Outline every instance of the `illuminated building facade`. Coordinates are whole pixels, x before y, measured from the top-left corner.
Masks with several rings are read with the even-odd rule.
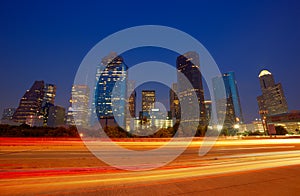
[[[135,85],[135,81],[131,80],[127,80],[127,103],[128,111],[126,111],[126,130],[129,131],[133,130],[134,128],[134,120],[136,116],[136,94]]]
[[[260,113],[262,117],[262,118],[266,116],[280,114],[289,112],[288,111],[288,107],[281,83],[275,84],[274,78],[272,74],[267,70],[262,70],[259,75],[260,85],[262,91],[262,95],[258,97],[257,98]]]
[[[143,90],[142,93],[142,111],[145,112],[150,112],[153,108],[154,110],[155,104],[155,91],[153,90]]]
[[[204,101],[205,105],[206,113],[207,122],[209,122],[211,118],[212,112],[212,101],[210,100],[206,100]]]
[[[44,89],[44,98],[43,98],[41,114],[43,115],[43,123],[46,127],[47,124],[49,112],[50,107],[54,106],[55,99],[56,93],[56,86],[53,84],[45,84]]]
[[[275,84],[275,81],[273,76],[272,73],[267,70],[262,70],[259,75],[260,87],[261,87],[262,95],[258,96],[257,99],[258,104],[259,108],[259,112],[261,116],[265,131],[268,131],[267,118],[269,116],[286,113],[288,112],[288,107],[281,83]]]
[[[268,116],[267,119],[267,123],[268,125],[281,126],[285,128],[289,133],[299,134],[300,132],[300,111],[293,111],[289,113],[285,113],[274,115]]]
[[[33,116],[40,116],[41,114],[42,106],[44,95],[44,88],[45,86],[44,81],[35,81],[31,88],[25,92],[19,103],[19,105],[14,114],[12,118],[15,121],[21,123],[26,123],[27,118],[31,118]]]
[[[179,119],[180,119],[180,105],[179,100],[177,94],[178,90],[177,83],[173,83],[172,85],[172,89],[170,89],[169,97],[170,99],[170,110],[172,118]]]
[[[118,126],[125,128],[125,118],[127,98],[127,66],[124,62],[123,58],[115,53],[112,53],[102,59],[101,65],[98,69],[96,76],[96,80],[97,82],[95,90],[95,98],[94,105],[97,118],[101,122],[107,122],[108,119],[113,119]],[[100,70],[101,67],[104,70]]]
[[[128,103],[129,113],[131,117],[135,117],[136,115],[136,95],[135,86],[135,82],[131,80],[132,81],[128,80],[130,81],[127,81],[127,91]]]
[[[70,100],[71,105],[68,110],[67,117],[67,124],[70,125],[75,125],[75,121],[77,126],[88,126],[89,124],[90,111],[89,108],[90,88],[86,85],[73,85],[72,88],[72,97]]]
[[[195,93],[197,96],[198,100],[200,117],[199,116],[200,122],[198,122],[202,125],[206,125],[207,121],[205,112],[204,93],[202,81],[202,76],[200,70],[200,66],[199,55],[195,52],[188,52],[183,55],[180,55],[177,59],[176,63],[177,67],[177,70],[183,74],[189,81],[191,84],[193,88],[188,88],[185,84],[184,79],[181,74],[177,74],[178,88],[178,95],[181,101],[182,100],[187,100],[183,102],[188,102],[188,100],[190,100],[191,93]],[[196,119],[188,119],[192,121]],[[182,114],[187,116],[189,114]],[[193,109],[192,107],[191,110]]]
[[[241,106],[240,99],[238,91],[237,83],[234,72],[228,72],[226,73],[225,73],[221,76],[213,78],[213,84],[214,94],[216,101],[217,108],[226,108],[226,111],[222,111],[221,109],[217,110],[217,113],[219,119],[223,115],[225,115],[225,119],[224,124],[225,127],[230,128],[234,127],[234,125],[243,123],[243,118]],[[221,94],[223,91],[221,89],[224,83],[226,100]]]
[[[135,130],[142,129],[150,129],[154,128],[155,129],[172,127],[173,125],[173,120],[171,116],[171,112],[169,112],[163,111],[157,108],[154,108],[149,111],[145,111],[145,112],[142,111],[141,110],[139,119],[135,119],[134,122],[134,128]]]

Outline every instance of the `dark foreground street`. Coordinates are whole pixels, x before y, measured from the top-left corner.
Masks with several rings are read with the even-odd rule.
[[[0,155],[0,195],[86,195],[208,195],[298,195],[300,191],[300,139],[219,139],[209,153],[204,156],[198,156],[199,147],[202,143],[201,139],[194,141],[183,154],[167,165],[153,170],[145,171],[128,171],[117,169],[106,164],[99,160],[91,153],[87,149],[81,141],[76,139],[32,139],[25,138],[21,139],[1,138]],[[124,147],[136,150],[147,150],[159,147],[165,141],[139,139],[138,141],[119,141],[118,144]]]

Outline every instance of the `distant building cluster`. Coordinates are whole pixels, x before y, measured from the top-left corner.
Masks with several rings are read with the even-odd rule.
[[[61,106],[55,105],[56,87],[54,84],[48,84],[43,81],[35,81],[29,90],[26,91],[21,99],[17,108],[4,108],[1,124],[8,124],[19,125],[24,123],[33,126],[43,126],[56,127],[68,125],[69,126],[75,125],[84,127],[93,126],[98,120],[102,127],[111,126],[118,126],[128,131],[135,131],[136,134],[140,129],[149,128],[166,128],[171,127],[176,123],[185,123],[182,121],[194,121],[203,126],[208,126],[212,116],[212,107],[215,102],[216,108],[224,108],[224,110],[217,110],[217,114],[218,121],[222,122],[222,117],[225,117],[224,122],[218,129],[236,129],[241,132],[248,131],[259,131],[268,134],[270,127],[278,126],[282,126],[291,132],[299,132],[300,128],[300,112],[296,111],[289,113],[287,103],[281,83],[276,83],[272,74],[267,70],[262,70],[259,75],[259,78],[262,95],[258,96],[257,100],[259,108],[260,119],[257,119],[250,124],[245,124],[244,121],[236,77],[234,72],[228,72],[216,77],[212,79],[213,93],[214,100],[205,100],[200,65],[199,55],[195,52],[188,52],[177,57],[176,61],[177,75],[177,82],[172,84],[169,93],[169,104],[170,111],[166,111],[166,107],[160,107],[156,99],[156,91],[152,89],[143,89],[141,93],[141,111],[136,111],[137,101],[137,93],[135,89],[135,81],[128,80],[128,67],[125,63],[123,58],[114,52],[103,58],[97,69],[95,80],[95,89],[90,89],[88,85],[74,84],[71,91],[70,105],[67,110]],[[188,116],[184,112],[195,110],[195,108],[190,108],[190,110],[181,110],[181,104],[185,102],[189,103],[191,94],[195,94],[197,98],[197,103],[199,106],[199,117],[192,119],[184,119],[183,116]],[[189,80],[190,86],[187,86],[185,80]],[[225,89],[225,95],[221,94]]]

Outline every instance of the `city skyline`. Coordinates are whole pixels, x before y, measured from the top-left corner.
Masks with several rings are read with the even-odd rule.
[[[230,124],[234,125],[235,123],[239,123],[240,119],[242,119],[240,123],[243,123],[242,109],[240,106],[240,99],[238,93],[238,91],[237,82],[235,78],[235,74],[232,70],[231,72],[222,73],[222,76],[217,77],[213,79],[213,83],[221,78],[224,82],[226,91],[226,96],[227,98],[226,103],[230,105],[230,104],[233,105],[226,108],[228,109],[226,109],[228,113],[232,113],[233,111],[233,119],[231,119],[232,123]],[[44,113],[44,125],[47,125],[47,115],[48,111],[44,111],[45,109],[43,108],[48,108],[49,111],[50,107],[54,106],[54,102],[56,94],[56,86],[57,85],[53,84],[44,83],[44,81],[35,81],[32,87],[33,89],[37,82],[38,83],[42,82],[42,86],[39,88],[44,91],[41,95],[44,98],[41,98],[40,108],[38,112],[42,113],[46,112],[46,116]],[[265,69],[259,73],[260,85],[261,88],[264,93],[264,88],[266,89],[271,87],[275,88],[274,90],[279,87],[279,91],[283,94],[283,86],[282,88],[281,82],[275,84],[275,82],[272,73]],[[133,110],[136,111],[143,111],[144,93],[149,92],[154,92],[155,95],[155,90],[149,90],[141,88],[143,89],[138,91],[142,96],[143,97],[138,100],[141,104],[142,108],[138,108],[136,103],[135,102],[134,107],[127,105],[132,108],[130,109],[129,107],[129,111]],[[121,56],[114,56],[113,59],[114,62],[118,62],[118,64],[110,63],[114,70],[116,71],[116,69],[115,65],[119,66],[120,62],[125,66],[125,70],[121,71],[124,76],[126,75],[124,71],[127,69],[123,59]],[[102,88],[108,88],[100,82],[101,80],[98,80],[102,78],[103,82],[103,76],[105,77],[110,76],[109,72],[106,71],[100,75],[98,74],[96,75],[97,90],[99,86]],[[169,91],[169,97],[166,98],[169,99],[169,105],[165,105],[168,107],[169,106],[168,111],[173,112],[171,111],[175,108],[172,109],[172,103],[171,105],[172,97],[174,98],[178,96],[174,94],[170,88]],[[75,125],[75,123],[68,123],[68,112],[70,112],[70,106],[68,111],[68,107],[64,107],[66,110],[66,116],[65,123],[68,124]],[[286,105],[286,109],[282,112],[281,111],[276,113],[270,113],[270,115],[286,113],[290,111],[297,111],[294,109],[288,110]],[[5,116],[6,110],[11,109],[18,109],[18,107],[13,108],[7,107],[3,109],[3,117]],[[98,101],[96,100],[92,100],[94,101],[89,103],[94,104],[98,105],[96,104],[98,103],[105,104],[105,102]],[[260,98],[262,96],[258,96],[257,99],[259,108],[261,103]],[[118,77],[114,79],[112,77],[112,85],[117,81],[119,76]],[[172,88],[176,85],[176,89],[172,89],[174,90],[177,90],[177,84],[178,83],[174,83]],[[110,54],[107,56],[109,63],[112,59],[108,56],[112,54]],[[72,96],[73,94],[74,84],[70,93]],[[122,89],[126,91],[124,91],[124,97],[129,95],[125,95],[127,91],[127,89]],[[29,92],[34,90],[35,89],[31,90],[26,90],[26,92],[24,96]],[[263,115],[259,109],[258,113],[262,116],[260,116],[261,118]],[[210,99],[206,99],[202,101],[213,101]],[[96,89],[95,94],[96,92],[96,97],[99,97],[99,95],[97,96],[98,89],[97,91]],[[88,122],[89,120],[93,124],[91,120],[88,116]],[[215,93],[215,98],[219,97]],[[286,102],[285,97],[284,95],[283,95],[285,103]],[[107,115],[112,118],[112,113],[111,115]],[[134,91],[135,95],[136,93],[136,88]],[[131,82],[135,83],[135,81],[128,81]],[[113,86],[108,87],[112,89]],[[23,101],[24,97],[20,99]],[[125,105],[125,98],[124,100],[124,107]],[[99,115],[99,111],[98,110],[97,115]],[[98,116],[98,118],[103,118],[100,116]],[[83,86],[81,85],[74,85],[77,86]],[[238,111],[239,115],[235,112]],[[129,88],[133,88],[135,86],[133,86]],[[103,100],[106,97],[102,97]],[[136,112],[135,115],[139,115]],[[278,92],[274,92],[273,94],[275,93],[276,94]],[[204,116],[207,117],[206,113]],[[189,54],[187,53],[183,55],[185,55]],[[69,101],[72,102],[72,99]],[[236,99],[235,101],[232,99]],[[125,116],[124,114],[121,116]],[[236,118],[238,119],[236,122]],[[218,102],[217,99],[216,102]],[[49,105],[44,105],[47,104]],[[72,113],[72,108],[71,111]],[[132,112],[131,115],[132,117]]]
[[[296,74],[299,70],[300,57],[297,53],[300,47],[299,40],[300,31],[298,10],[300,6],[297,1],[283,2],[275,1],[267,1],[263,2],[236,2],[230,5],[224,2],[193,2],[188,15],[178,15],[182,7],[182,2],[172,2],[172,6],[164,2],[159,7],[155,6],[157,2],[149,3],[142,8],[136,9],[127,3],[121,3],[112,19],[121,21],[117,25],[105,20],[109,10],[96,11],[98,7],[108,7],[114,5],[107,2],[92,6],[88,5],[61,3],[32,2],[15,4],[4,2],[0,9],[3,27],[0,38],[3,46],[0,59],[2,68],[0,85],[1,95],[0,110],[2,114],[3,108],[17,107],[18,100],[34,80],[45,80],[58,86],[57,92],[56,103],[67,108],[69,92],[74,80],[75,73],[84,55],[99,41],[108,35],[121,29],[137,25],[150,24],[166,25],[177,28],[190,34],[203,43],[215,59],[222,73],[230,71],[235,71],[239,87],[241,100],[245,121],[249,122],[259,116],[256,97],[261,93],[257,76],[261,69],[270,69],[283,86],[290,109],[299,109],[299,93],[293,84],[297,82]],[[133,65],[146,59],[153,58],[161,58],[175,66],[174,55],[161,56],[159,52],[150,53],[141,51],[142,55],[134,54],[125,55],[128,64]],[[88,15],[78,15],[79,9],[81,13],[88,11]],[[70,10],[65,12],[66,7],[70,6]],[[124,14],[128,14],[128,17],[120,17]],[[156,14],[152,15],[154,9]]]
[[[300,71],[300,0],[275,0],[253,1],[228,0],[118,1],[37,1],[3,0],[0,4],[0,142],[1,146],[0,161],[0,195],[209,195],[296,195],[300,188],[300,97],[298,75]]]

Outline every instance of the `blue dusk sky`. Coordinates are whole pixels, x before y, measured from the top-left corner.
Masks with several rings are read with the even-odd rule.
[[[35,80],[43,80],[57,85],[57,93],[56,104],[67,107],[71,89],[77,69],[87,52],[96,44],[107,36],[125,28],[140,25],[162,25],[176,28],[189,34],[194,37],[204,45],[213,57],[222,72],[235,71],[244,117],[248,123],[258,116],[258,109],[256,97],[261,94],[259,85],[258,76],[261,69],[268,69],[273,73],[276,81],[282,83],[290,110],[300,110],[299,78],[300,66],[300,1],[290,1],[178,1],[174,0],[170,1],[76,1],[20,1],[10,0],[0,2],[0,63],[1,67],[0,78],[0,115],[5,107],[17,107],[20,99]],[[168,52],[164,55],[158,50],[151,52],[144,50],[139,52],[129,54],[124,56],[126,63],[131,66],[144,60],[159,60],[167,62],[175,66],[176,60],[176,55]],[[168,92],[161,92],[158,98],[168,100]]]

